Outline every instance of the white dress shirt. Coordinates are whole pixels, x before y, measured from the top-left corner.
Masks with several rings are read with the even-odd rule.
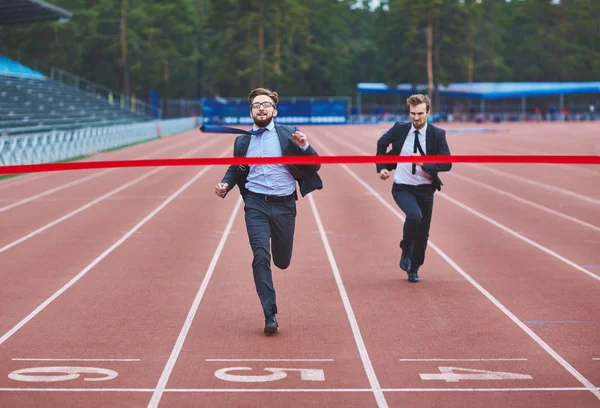
[[[394,176],[394,182],[398,184],[418,185],[423,184],[431,184],[433,180],[433,177],[422,169],[421,166],[416,165],[416,171],[414,175],[412,173],[412,163],[399,163],[397,165]],[[400,153],[400,156],[411,156],[413,152],[415,133],[416,130],[413,124],[407,136]],[[422,129],[419,129],[419,142],[423,150],[423,154],[427,154],[426,147],[426,140],[427,122]],[[419,151],[416,153],[420,155]]]

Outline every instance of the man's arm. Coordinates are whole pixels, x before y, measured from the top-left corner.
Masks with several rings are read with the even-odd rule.
[[[423,170],[429,173],[434,172],[445,172],[450,171],[452,167],[452,163],[426,163],[422,166]],[[438,149],[438,153],[440,156],[449,155],[451,154],[445,135],[445,130],[440,130],[437,137]]]
[[[228,167],[228,168],[224,176],[221,181],[220,185],[217,185],[215,189],[218,190],[216,195],[220,195],[224,199],[229,191],[235,187],[236,183],[238,167],[237,165],[232,165]],[[234,142],[234,158],[238,149],[236,148],[240,138],[238,135]],[[221,191],[222,195],[218,193]],[[225,188],[225,191],[222,189]]]
[[[377,143],[377,147],[376,154],[377,156],[382,155],[387,155],[387,148],[392,142],[395,138],[395,131],[397,124],[396,122],[393,127],[389,129],[386,133],[381,136]],[[376,163],[376,169],[378,174],[382,170],[387,169],[392,165],[390,164]]]
[[[304,133],[300,132],[296,126],[292,134],[292,138],[297,146],[299,147],[299,155],[306,156],[318,156],[318,153],[314,149],[308,142],[307,137]],[[296,167],[301,171],[305,173],[314,173],[320,171],[321,164],[309,164],[305,165],[297,165]]]

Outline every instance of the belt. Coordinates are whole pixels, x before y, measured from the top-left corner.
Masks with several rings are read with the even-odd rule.
[[[248,194],[252,195],[262,200],[269,202],[277,203],[289,201],[294,199],[294,195],[293,193],[289,195],[285,196],[269,195],[258,193],[253,192],[249,190],[248,189]]]

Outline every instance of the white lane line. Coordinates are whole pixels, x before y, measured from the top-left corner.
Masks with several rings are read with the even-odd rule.
[[[41,304],[26,317],[0,338],[0,345],[2,344],[27,323],[36,316],[58,297],[72,286],[90,271],[94,267],[110,254],[157,214],[197,180],[209,171],[214,166],[208,166],[203,169],[157,207],[142,220],[132,228],[128,232],[112,245],[80,272],[62,287]],[[220,158],[230,151],[230,147],[221,154]]]
[[[524,323],[489,292],[467,273],[453,260],[435,244],[429,240],[429,245],[451,266],[499,309],[510,319],[516,324],[565,369],[571,374],[583,385],[600,400],[600,393],[592,383],[572,366]],[[400,213],[397,208],[395,208],[376,191],[346,165],[339,165],[347,171],[351,176],[377,199],[380,203],[394,214],[404,223],[404,218]],[[333,155],[333,153],[320,141],[316,144],[320,144],[328,154]]]
[[[527,361],[527,358],[492,358],[488,359],[399,359],[399,361],[404,362],[435,362],[440,361],[444,362],[455,361],[469,362],[486,361]]]
[[[149,172],[135,179],[130,181],[111,191],[76,209],[49,223],[26,235],[0,248],[0,253],[4,252],[9,249],[41,233],[91,207],[120,192],[157,173],[164,170],[166,167],[161,167],[152,170]],[[181,158],[186,157],[215,143],[216,143],[216,139],[214,142],[210,142],[191,151],[180,157]]]
[[[347,293],[344,286],[339,270],[318,211],[314,198],[310,194],[308,197],[329,262],[334,275],[337,286],[347,315],[362,362],[377,403],[378,407],[388,407],[388,405],[375,372],[362,336]]]
[[[271,388],[267,389],[256,388],[248,389],[243,389],[227,388],[223,389],[215,388],[189,388],[187,389],[164,389],[163,392],[168,393],[343,393],[347,392],[356,393],[370,393],[374,390],[366,388],[331,388],[325,389],[321,388],[309,389],[275,389]],[[385,388],[380,391],[387,392],[425,393],[434,392],[562,392],[566,391],[571,392],[577,392],[588,391],[588,388],[580,387],[531,387],[527,388]],[[144,393],[150,393],[156,391],[151,388],[0,388],[0,392],[106,392],[125,393],[129,392]]]
[[[518,150],[512,149],[507,149],[506,146],[501,148],[485,148],[479,147],[476,149],[464,152],[463,154],[471,154],[478,155],[485,152],[495,155],[517,155],[521,154],[534,155],[538,155],[542,154],[546,155],[550,155],[553,153],[541,152],[539,150],[523,149],[519,148]],[[586,165],[569,164],[571,165],[560,165],[560,169],[569,170],[591,175],[600,176],[600,173],[589,168],[581,167]],[[535,166],[552,167],[557,167],[557,164],[540,163]],[[376,140],[372,142],[376,144]]]
[[[204,361],[211,362],[333,362],[335,359],[207,359]]]
[[[15,179],[11,178],[0,180],[0,190],[8,188],[25,183],[29,181],[37,180],[51,175],[50,171],[47,173],[41,173],[22,175]]]
[[[486,221],[508,233],[534,247],[540,250],[583,273],[599,281],[600,281],[600,276],[595,274],[580,266],[574,262],[564,257],[542,245],[522,235],[500,223],[453,198],[444,193],[439,192],[439,195],[445,199],[464,209],[468,212]]]
[[[85,362],[138,362],[142,360],[138,359],[126,359],[104,358],[105,359],[99,358],[79,358],[81,359],[73,358],[12,358],[13,361],[62,361]]]
[[[510,179],[524,183],[556,192],[570,196],[585,201],[589,202],[593,204],[600,205],[600,200],[595,199],[575,192],[552,185],[536,181],[523,177],[515,175],[505,172],[488,167],[483,165],[475,164],[467,164],[476,168],[482,170]]]
[[[504,190],[491,186],[487,184],[455,172],[453,173],[449,173],[450,176],[455,177],[470,183],[489,190],[535,208],[553,215],[594,230],[600,233],[600,227],[586,222],[558,211],[549,208],[528,200]]]
[[[15,180],[12,179],[0,180],[0,190],[32,181],[47,177],[56,173],[54,172],[47,172],[45,173],[32,173],[21,175]],[[140,159],[148,158],[169,150],[171,150],[186,144],[190,140],[184,140],[174,144],[167,144],[167,146],[139,158]],[[131,150],[121,150],[113,154],[109,154],[108,160],[116,160],[125,153],[131,154]],[[137,149],[138,146],[143,146],[140,144],[135,146],[131,146],[130,149]],[[105,152],[97,152],[101,154]]]
[[[474,215],[475,215],[521,240],[553,257],[583,273],[599,281],[600,281],[600,276],[580,266],[576,263],[564,257],[542,245],[534,241],[529,239],[513,230],[485,215],[477,211],[457,200],[449,196],[445,193],[439,192],[437,194]],[[369,153],[348,143],[347,147],[361,154],[366,155]],[[323,133],[337,141],[337,137],[333,136],[328,132],[323,132]]]
[[[167,383],[181,351],[188,333],[191,327],[194,318],[215,268],[230,232],[235,219],[243,201],[240,195],[227,224],[225,230],[215,251],[210,264],[199,289],[197,293],[184,323],[171,354],[166,364],[150,401],[147,407],[157,407],[165,390]]]
[[[22,205],[54,193],[85,182],[101,176],[116,170],[117,169],[108,169],[87,176],[65,184],[59,186],[54,188],[35,195],[6,206],[0,208],[0,213]]]
[[[0,213],[49,195],[54,193],[85,182],[114,171],[119,170],[118,168],[113,168],[104,170],[56,187],[45,191],[36,195],[26,198],[4,207],[0,207]],[[175,148],[188,143],[190,141],[185,141],[173,146],[169,146],[152,153],[139,157],[138,160],[141,160],[155,156],[165,151],[171,150]]]

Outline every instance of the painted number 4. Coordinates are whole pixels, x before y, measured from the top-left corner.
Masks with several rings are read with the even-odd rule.
[[[421,380],[444,380],[447,382],[458,382],[462,380],[502,380],[525,379],[532,379],[531,375],[505,372],[498,372],[465,368],[441,366],[437,368],[440,370],[440,374],[420,374]]]
[[[264,370],[270,372],[270,374],[262,375],[252,375],[230,374],[230,372],[241,371],[252,371],[251,367],[228,367],[216,371],[214,375],[221,380],[233,382],[267,382],[280,380],[287,377],[287,372],[300,372],[300,376],[303,381],[325,381],[324,373],[323,369],[286,368],[264,368]]]

